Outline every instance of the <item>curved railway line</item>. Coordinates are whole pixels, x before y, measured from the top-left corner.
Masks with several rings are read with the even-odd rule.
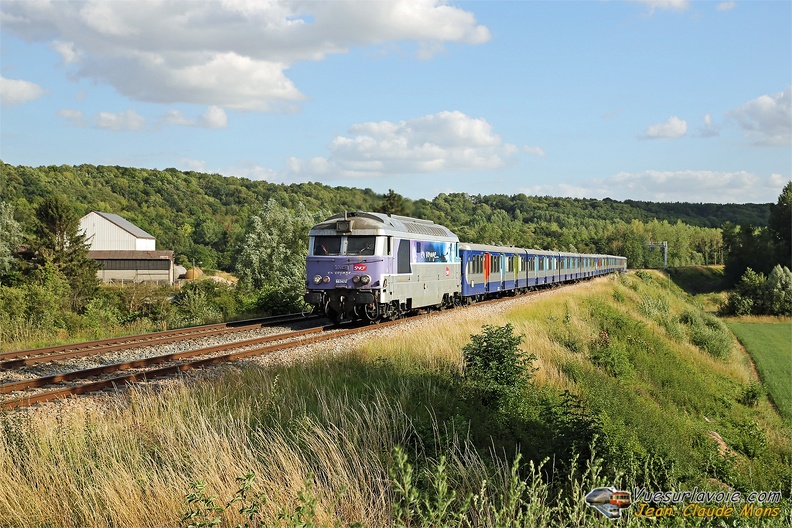
[[[253,356],[261,356],[301,346],[395,325],[418,318],[432,316],[437,312],[429,312],[418,316],[379,323],[375,325],[367,324],[352,327],[320,324],[304,329],[277,333],[260,337],[146,357],[51,375],[18,380],[0,384],[0,409],[8,410],[102,390],[120,388],[132,383],[151,380],[206,366],[215,365]],[[97,356],[118,350],[145,347],[214,336],[313,319],[318,323],[323,323],[323,317],[296,315],[220,324],[67,345],[10,352],[0,354],[0,370],[18,371],[35,364],[76,358]],[[477,303],[477,305],[514,299],[514,295]],[[528,296],[539,293],[533,290]],[[123,371],[129,372],[122,375],[117,374]]]

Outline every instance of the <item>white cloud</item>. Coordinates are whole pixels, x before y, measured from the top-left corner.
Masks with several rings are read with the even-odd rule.
[[[535,146],[526,146],[528,145],[524,146],[522,150],[527,153],[535,155],[540,157],[544,157],[545,156],[545,152],[541,147]]]
[[[736,120],[738,124],[745,132],[746,136],[754,140],[754,144],[765,146],[789,146],[792,142],[792,84],[782,92],[771,95],[763,95],[750,101],[726,115]]]
[[[788,180],[778,174],[772,174],[766,177],[744,171],[727,172],[694,170],[678,171],[660,171],[648,170],[634,173],[622,172],[605,179],[584,181],[575,185],[561,184],[535,186],[521,190],[527,194],[598,198],[608,197],[619,200],[629,199],[658,202],[747,203],[762,203],[775,202],[783,187]]]
[[[412,174],[493,169],[502,168],[519,149],[513,145],[503,143],[500,137],[492,132],[491,126],[486,120],[473,118],[459,111],[445,111],[406,121],[394,122],[369,122],[354,125],[350,127],[348,136],[337,136],[330,144],[331,156],[306,159],[290,158],[287,163],[287,177],[325,177],[331,179],[393,176]]]
[[[690,4],[688,0],[630,0],[645,5],[649,8],[650,13],[652,13],[656,10],[673,10],[682,11],[688,9]]]
[[[676,116],[671,116],[667,122],[651,125],[645,131],[642,137],[646,139],[668,139],[681,137],[685,135],[687,131],[687,125],[686,121],[680,119]]]
[[[727,2],[722,2],[718,4],[716,9],[719,11],[728,11],[734,9],[736,6],[736,2],[732,1],[725,1]]]
[[[181,158],[180,161],[180,166],[184,168],[182,169],[188,171],[203,172],[207,172],[207,165],[205,161],[191,159],[189,158]]]
[[[714,137],[719,135],[719,127],[713,123],[711,115],[708,113],[703,117],[704,125],[699,128],[699,136],[705,138]]]
[[[58,53],[65,64],[69,64],[77,62],[80,58],[80,54],[75,47],[74,43],[56,40],[52,42],[52,49]]]
[[[145,118],[133,110],[128,110],[125,112],[114,113],[108,112],[100,112],[96,115],[95,122],[95,127],[119,131],[135,131],[142,130],[145,126]]]
[[[196,119],[192,120],[187,118],[179,110],[170,110],[160,119],[163,124],[175,126],[188,126],[219,129],[220,128],[226,128],[228,124],[228,118],[226,113],[222,108],[215,106],[210,106],[203,115]]]
[[[210,106],[207,110],[201,117],[199,121],[200,125],[209,128],[226,128],[228,124],[228,118],[226,112],[222,109],[216,106]]]
[[[490,40],[489,29],[478,24],[471,13],[441,0],[394,0],[386,2],[362,2],[354,0],[337,0],[329,2],[275,0],[266,2],[243,0],[147,0],[136,2],[108,2],[104,0],[87,0],[80,2],[5,2],[0,5],[3,29],[26,40],[48,41],[70,67],[74,76],[109,83],[122,94],[137,100],[165,103],[191,103],[217,107],[262,111],[291,111],[305,97],[287,76],[290,66],[297,61],[321,61],[329,54],[345,53],[355,46],[386,46],[408,42],[417,43],[420,57],[427,58],[442,50],[445,43],[458,42],[476,45]]]
[[[8,105],[15,105],[30,102],[42,96],[45,92],[43,88],[36,84],[31,82],[22,80],[9,79],[0,76],[0,103]]]
[[[63,118],[70,126],[82,127],[87,125],[82,112],[78,110],[70,109],[62,109],[57,112],[59,117]]]

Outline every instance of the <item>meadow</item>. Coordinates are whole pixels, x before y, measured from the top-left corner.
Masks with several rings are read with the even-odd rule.
[[[754,360],[763,384],[781,414],[792,423],[792,322],[767,317],[765,318],[748,318],[727,320],[727,324],[750,354]]]
[[[201,526],[409,526],[544,527],[614,526],[582,500],[595,487],[610,486],[631,491],[637,486],[658,490],[780,490],[784,498],[776,515],[758,519],[736,516],[717,520],[720,526],[788,526],[792,518],[789,497],[792,480],[792,429],[762,393],[748,398],[757,382],[750,361],[721,321],[701,309],[688,295],[659,273],[641,272],[597,280],[501,304],[447,312],[363,338],[325,345],[309,354],[244,363],[100,397],[82,398],[29,411],[0,413],[0,527]],[[470,361],[494,334],[517,347],[516,363],[493,361],[478,364],[484,375],[474,376]],[[655,520],[628,512],[618,526],[712,526],[712,518],[675,515]],[[516,373],[523,377],[513,388],[498,381]]]

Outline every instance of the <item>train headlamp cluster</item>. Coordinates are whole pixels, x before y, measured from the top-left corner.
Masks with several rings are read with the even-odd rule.
[[[368,275],[357,275],[352,278],[353,283],[358,284],[364,285],[368,285],[371,281],[371,277]],[[313,277],[313,282],[315,285],[319,285],[323,283],[327,284],[330,283],[330,277],[328,276],[323,277],[318,274]]]

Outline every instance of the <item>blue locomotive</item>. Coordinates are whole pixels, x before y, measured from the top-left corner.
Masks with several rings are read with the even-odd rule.
[[[305,302],[337,322],[355,319],[374,321],[395,318],[420,309],[443,309],[493,297],[516,294],[543,286],[584,279],[626,269],[626,258],[608,255],[581,254],[489,245],[461,243],[456,235],[446,228],[430,221],[402,216],[367,212],[356,212],[336,215],[312,227],[309,237]]]

